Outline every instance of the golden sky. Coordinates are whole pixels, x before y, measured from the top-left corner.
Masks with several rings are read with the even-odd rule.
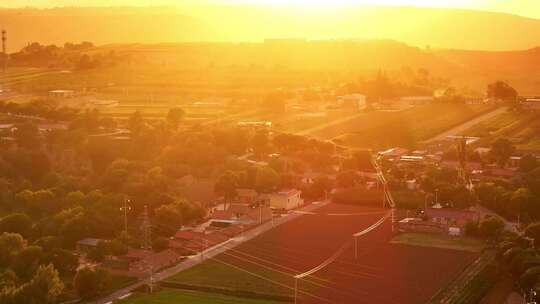
[[[314,6],[358,5],[368,4],[397,5],[409,5],[433,7],[450,7],[505,12],[540,19],[540,0],[0,0],[0,6],[9,7],[31,6],[40,7],[71,6],[114,6],[118,5],[127,6],[172,5],[200,4],[204,2],[209,3],[241,4],[264,5],[277,5]]]

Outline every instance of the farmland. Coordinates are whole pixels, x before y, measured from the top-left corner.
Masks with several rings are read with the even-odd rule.
[[[331,204],[318,210],[316,214],[304,216],[276,228],[195,267],[180,273],[168,279],[166,283],[218,288],[229,291],[247,291],[258,294],[292,296],[294,289],[294,281],[293,276],[317,266],[340,249],[344,250],[336,261],[317,273],[299,280],[299,289],[300,303],[333,303],[337,302],[354,303],[426,303],[451,277],[469,264],[478,254],[464,251],[419,247],[389,243],[392,237],[391,226],[388,221],[358,240],[358,259],[355,260],[352,234],[363,230],[377,222],[387,211],[379,208]],[[430,266],[425,265],[425,261],[430,261]]]
[[[495,139],[504,137],[510,139],[517,148],[524,150],[540,150],[540,137],[538,132],[540,125],[538,124],[539,114],[534,112],[514,112],[508,111],[476,125],[463,133],[462,135],[484,137],[483,143],[489,143]]]
[[[430,234],[422,233],[405,233],[399,235],[391,241],[392,243],[397,244],[426,247],[461,250],[463,251],[480,252],[484,246],[483,242],[474,238],[462,237],[458,238],[445,235]]]
[[[125,300],[118,302],[118,304],[166,304],[170,303],[183,304],[190,304],[194,303],[203,304],[229,304],[233,303],[238,304],[263,304],[278,303],[274,301],[256,300],[239,298],[213,294],[183,291],[180,291],[172,289],[166,289],[152,295],[136,294]]]
[[[449,104],[435,104],[420,106],[398,112],[369,112],[362,116],[350,121],[315,132],[311,135],[326,139],[332,139],[341,144],[357,148],[382,148],[395,145],[411,146],[417,142],[431,137],[443,131],[460,124],[490,109],[490,106],[482,105],[472,105],[468,106]]]

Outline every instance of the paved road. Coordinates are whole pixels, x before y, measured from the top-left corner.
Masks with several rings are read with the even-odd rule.
[[[435,136],[427,140],[423,141],[423,143],[428,143],[436,141],[444,140],[449,136],[459,135],[463,132],[477,124],[481,122],[489,119],[503,113],[507,111],[507,107],[499,107],[487,113],[481,115],[458,126],[450,129]]]
[[[224,243],[215,246],[206,250],[201,254],[195,255],[188,258],[175,266],[163,270],[154,274],[154,282],[158,282],[199,264],[206,259],[214,257],[249,240],[278,226],[298,218],[313,211],[329,204],[329,200],[318,204],[312,204],[302,208],[297,212],[291,213],[285,216],[263,224],[257,227],[245,232],[238,236]],[[137,288],[147,283],[149,279],[146,279],[135,283],[119,290],[101,299],[91,302],[93,304],[103,304],[110,303],[119,298],[127,295]]]

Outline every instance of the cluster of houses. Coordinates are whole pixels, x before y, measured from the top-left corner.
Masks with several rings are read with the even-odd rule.
[[[223,203],[211,209],[205,222],[193,227],[183,227],[169,239],[168,248],[159,252],[134,248],[129,248],[126,254],[116,257],[107,257],[104,266],[117,273],[137,277],[144,277],[150,269],[157,270],[172,266],[189,256],[195,255],[210,248],[223,245],[233,238],[261,224],[272,220],[282,212],[298,208],[305,204],[301,196],[301,191],[294,189],[285,190],[268,194],[260,194],[251,189],[238,189],[238,195],[234,202],[228,204]],[[87,238],[77,242],[77,250],[82,256],[109,240]]]
[[[425,147],[424,150],[410,150],[402,148],[394,148],[379,152],[379,157],[390,162],[396,167],[410,171],[419,172],[429,166],[434,166],[450,168],[458,170],[466,170],[469,180],[469,187],[474,188],[485,177],[510,179],[520,175],[519,167],[522,156],[518,150],[512,155],[504,167],[482,161],[490,152],[492,148],[484,147],[477,147],[473,150],[477,156],[476,160],[467,160],[464,167],[460,161],[444,159],[442,147],[447,147],[455,142],[456,138],[451,137],[444,142]],[[460,235],[464,233],[466,224],[471,221],[477,221],[482,217],[480,212],[474,207],[467,209],[459,209],[443,207],[439,203],[432,206],[426,205],[421,217],[410,218],[408,217],[401,220],[398,225],[400,231],[414,231],[447,233],[451,235]],[[412,179],[405,182],[407,189],[413,191],[418,190],[420,186],[416,179]],[[467,144],[476,142],[477,138],[467,138]]]
[[[393,148],[378,153],[380,157],[391,162],[399,168],[416,170],[416,172],[428,166],[434,165],[459,170],[463,169],[459,160],[449,160],[443,158],[444,152],[439,148],[430,149],[429,147],[424,150],[410,150],[402,148]],[[519,167],[523,152],[516,151],[509,159],[505,166],[501,167],[497,164],[483,162],[479,160],[467,160],[465,164],[465,169],[470,177],[472,185],[479,183],[483,177],[502,178],[510,179],[519,174]],[[484,147],[479,147],[474,149],[475,154],[481,159],[485,159],[490,152],[492,148]],[[406,182],[410,190],[415,190],[418,186],[417,180],[411,180]],[[450,142],[454,139],[449,138]],[[474,142],[473,138],[470,143]]]

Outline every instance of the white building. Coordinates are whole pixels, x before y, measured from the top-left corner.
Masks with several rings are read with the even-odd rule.
[[[289,210],[301,207],[305,203],[301,197],[301,191],[296,189],[290,189],[292,190],[287,190],[275,193],[273,193],[268,196],[270,203],[270,207],[274,209],[283,210]]]
[[[521,104],[525,109],[534,110],[540,110],[540,98],[528,98],[521,102]]]
[[[72,90],[53,90],[48,92],[51,97],[60,98],[68,98],[73,97],[75,96],[75,92]]]
[[[365,109],[366,107],[366,96],[361,94],[349,94],[351,95],[346,95],[337,97],[338,102],[344,107],[356,109],[360,111]]]
[[[400,98],[400,101],[403,102],[413,105],[424,104],[430,103],[434,101],[436,97],[432,96],[405,96]]]

